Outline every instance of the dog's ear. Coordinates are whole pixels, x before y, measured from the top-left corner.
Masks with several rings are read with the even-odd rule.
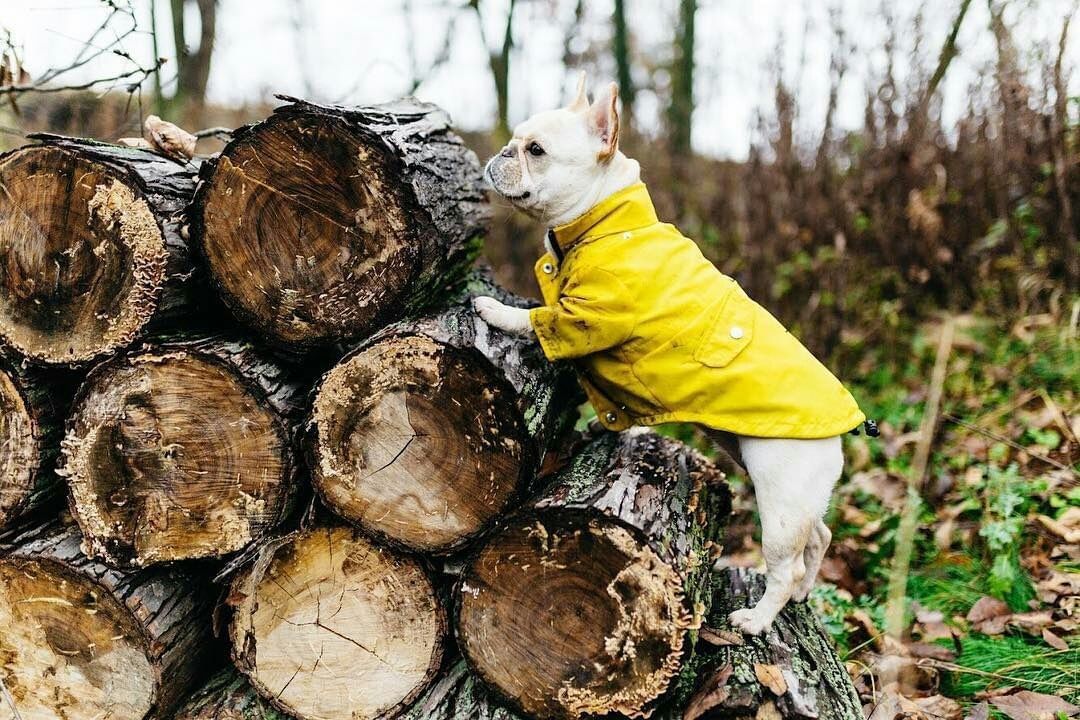
[[[608,87],[606,92],[602,93],[590,107],[588,113],[588,120],[591,131],[601,138],[602,147],[598,155],[598,160],[605,162],[614,156],[618,148],[619,130],[619,116],[617,107],[618,93],[618,86],[613,81]]]
[[[587,82],[587,74],[585,70],[580,71],[575,98],[568,107],[569,110],[576,112],[582,112],[588,109],[589,105],[586,88]]]

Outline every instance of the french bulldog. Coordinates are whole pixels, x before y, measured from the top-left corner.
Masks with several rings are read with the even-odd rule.
[[[789,599],[804,600],[811,591],[832,535],[822,520],[844,463],[840,437],[864,419],[851,400],[823,379],[833,407],[844,407],[840,424],[822,425],[825,436],[805,437],[774,424],[768,433],[741,433],[722,413],[692,407],[742,395],[726,379],[733,373],[752,378],[754,372],[743,358],[758,352],[758,361],[767,373],[769,342],[795,344],[781,354],[794,355],[813,373],[827,373],[793,338],[769,315],[702,257],[694,244],[669,225],[655,223],[606,234],[591,225],[594,216],[605,217],[604,202],[639,193],[649,205],[642,213],[654,212],[640,181],[640,165],[619,150],[618,88],[613,82],[590,104],[582,74],[574,101],[569,106],[536,114],[515,128],[512,139],[486,164],[485,177],[492,188],[516,208],[550,228],[545,241],[548,260],[537,267],[541,283],[551,283],[545,307],[531,310],[510,307],[490,297],[476,297],[474,307],[485,323],[511,333],[537,333],[550,359],[573,359],[601,420],[612,429],[675,419],[697,421],[712,434],[732,439],[754,486],[762,525],[762,546],[767,568],[767,590],[755,606],[730,613],[732,627],[753,636],[768,630]],[[590,253],[590,275],[622,290],[622,295],[590,290],[583,298],[585,282],[558,276],[580,271],[585,253]],[[794,366],[778,381],[755,385],[749,405],[758,404],[775,384],[777,393],[797,394],[799,380],[787,377],[804,371]],[[733,324],[715,304],[700,299],[713,294],[736,298],[745,327]],[[680,369],[655,373],[649,392],[621,386],[646,375],[643,363]],[[576,225],[592,228],[578,244],[560,248],[559,229]],[[666,246],[650,245],[660,235],[691,260],[675,266]],[[707,328],[693,331],[696,350],[691,361],[682,325]],[[568,337],[587,325],[589,338],[604,338],[601,345]],[[616,327],[627,305],[635,306],[635,321]],[[682,280],[698,284],[677,293]],[[683,393],[683,386],[694,386],[694,393]],[[755,317],[753,344],[748,336]],[[634,398],[647,394],[638,408]],[[660,410],[648,410],[654,400]]]

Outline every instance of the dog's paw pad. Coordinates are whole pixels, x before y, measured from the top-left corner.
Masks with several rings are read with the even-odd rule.
[[[748,635],[759,635],[766,630],[771,623],[765,623],[753,609],[747,608],[732,612],[729,616],[729,621],[734,629]]]

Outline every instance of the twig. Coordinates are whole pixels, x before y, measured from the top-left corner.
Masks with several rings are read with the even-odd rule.
[[[921,488],[929,461],[930,451],[939,415],[940,403],[954,337],[955,320],[948,315],[942,328],[925,409],[920,427],[919,436],[907,485],[907,496],[896,538],[896,550],[890,572],[886,613],[886,634],[899,641],[903,632],[907,583],[921,499]]]
[[[994,440],[1008,445],[1016,450],[1024,452],[1031,457],[1061,470],[1069,472],[1080,478],[1080,471],[1044,455],[1036,453],[1011,439],[963,420],[949,413],[943,413],[942,417],[947,420]]]
[[[23,719],[14,701],[1,677],[0,679],[0,692],[13,714],[13,720],[23,720]]]

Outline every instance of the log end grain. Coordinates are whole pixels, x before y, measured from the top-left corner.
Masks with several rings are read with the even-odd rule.
[[[546,718],[576,717],[617,713],[640,718],[642,708],[663,693],[679,668],[685,636],[692,620],[684,605],[683,584],[678,574],[651,549],[640,534],[621,524],[583,515],[540,513],[501,531],[476,557],[460,588],[459,636],[462,649],[476,671],[528,714]]]
[[[294,349],[362,336],[442,291],[447,275],[461,275],[476,250],[487,214],[477,159],[449,129],[444,114],[431,106],[408,101],[383,108],[339,108],[296,102],[277,109],[269,119],[236,132],[217,160],[206,164],[193,207],[193,231],[223,298],[237,316],[280,345]]]
[[[12,376],[0,368],[0,528],[21,513],[34,489],[35,479],[40,461],[40,431],[31,409]]]
[[[28,359],[53,364],[79,364],[124,347],[137,337],[155,313],[166,277],[169,254],[164,234],[139,184],[116,168],[60,147],[36,146],[20,149],[0,159],[0,238],[0,341]]]
[[[62,447],[63,473],[68,479],[72,510],[84,533],[88,552],[113,564],[141,566],[180,559],[219,557],[241,549],[281,520],[292,494],[291,437],[281,419],[233,367],[208,353],[164,347],[118,358],[95,369],[78,397]]]
[[[373,546],[350,527],[323,527],[295,533],[270,545],[257,562],[233,580],[229,601],[234,609],[228,632],[234,660],[256,689],[277,707],[299,718],[362,720],[391,717],[414,700],[433,679],[442,660],[446,618],[429,578],[417,561]]]
[[[522,485],[529,454],[529,437],[512,387],[478,351],[455,348],[418,334],[396,334],[362,349],[329,372],[320,386],[313,410],[313,481],[321,496],[334,511],[372,533],[409,548],[427,552],[448,552],[481,533],[504,509]]]

